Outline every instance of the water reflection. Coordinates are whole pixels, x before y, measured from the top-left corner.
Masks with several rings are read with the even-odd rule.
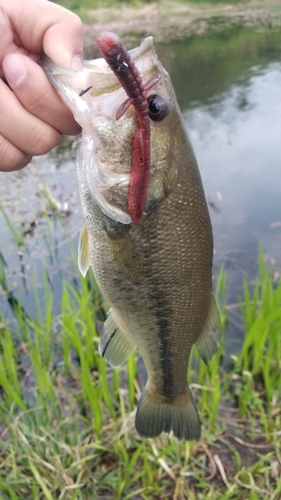
[[[249,280],[254,278],[257,266],[257,250],[260,243],[266,253],[268,262],[274,265],[276,270],[280,269],[281,263],[281,136],[281,64],[273,63],[262,69],[255,67],[255,75],[248,80],[246,87],[241,84],[234,84],[216,101],[184,112],[184,116],[199,163],[206,192],[213,204],[217,201],[219,192],[219,200],[215,206],[220,208],[219,212],[210,211],[215,235],[215,268],[223,262],[227,266],[229,303],[237,303],[237,297],[242,291],[242,275]],[[234,324],[232,338],[237,334]]]
[[[222,198],[220,214],[213,217],[217,251],[220,253],[237,245],[242,248],[257,248],[258,241],[262,243],[280,263],[280,253],[277,249],[275,238],[279,236],[277,221],[281,219],[281,143],[280,139],[281,125],[281,65],[274,63],[269,65],[263,71],[257,70],[257,74],[249,80],[246,89],[239,85],[233,85],[227,94],[222,95],[218,105],[214,104],[205,105],[184,113],[185,118],[202,173],[203,181],[207,194],[212,195],[217,192],[221,193]],[[241,108],[241,94],[244,103]]]
[[[50,154],[33,160],[26,168],[19,172],[9,173],[0,173],[0,198],[1,204],[15,231],[24,242],[19,245],[16,241],[2,213],[0,211],[1,237],[0,260],[0,278],[2,269],[7,281],[8,295],[4,285],[0,290],[0,313],[9,321],[13,319],[13,305],[18,298],[26,311],[30,316],[37,317],[44,302],[44,281],[48,280],[54,292],[54,314],[58,313],[61,299],[62,279],[75,280],[78,272],[76,262],[73,257],[73,246],[70,242],[75,239],[81,224],[81,218],[75,168],[75,160],[69,141],[67,141],[65,155],[60,148]],[[55,200],[58,205],[57,210],[52,204]],[[52,200],[48,199],[48,192],[51,192]]]
[[[219,102],[222,95],[229,92],[230,87],[234,84],[238,84],[247,89],[248,81],[259,69],[265,68],[269,63],[280,62],[281,36],[281,31],[262,28],[256,29],[247,29],[237,27],[227,31],[206,36],[193,37],[183,40],[157,46],[157,52],[159,57],[172,77],[173,83],[181,109],[185,110],[212,101]]]
[[[235,303],[242,288],[242,277],[254,278],[257,267],[257,250],[260,242],[277,271],[281,265],[281,68],[280,62],[281,34],[270,31],[237,29],[222,35],[189,39],[157,47],[160,58],[171,75],[197,157],[210,207],[215,239],[215,270],[224,262],[228,273],[228,302]],[[81,219],[73,154],[62,159],[58,167],[58,160],[52,156],[35,161],[25,171],[15,174],[0,174],[0,192],[1,200],[9,216],[16,223],[37,221],[30,235],[26,237],[23,254],[18,259],[18,249],[2,216],[0,216],[1,230],[1,251],[6,262],[9,284],[20,292],[24,306],[34,314],[36,301],[32,291],[32,281],[42,283],[42,267],[46,268],[55,293],[55,314],[59,307],[62,276],[75,280],[78,270],[68,246],[66,231],[70,234],[76,245]],[[69,202],[70,214],[64,218],[64,224],[54,215],[47,218],[41,215],[42,200],[38,194],[40,184],[47,185],[56,200]],[[229,342],[236,342],[238,332],[234,313],[229,329]],[[3,296],[0,305],[6,317],[11,316],[10,307]],[[24,273],[27,281],[25,288],[22,278]]]

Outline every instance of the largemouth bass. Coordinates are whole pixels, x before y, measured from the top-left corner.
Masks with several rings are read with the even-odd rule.
[[[138,348],[147,369],[148,380],[138,404],[135,422],[137,431],[143,437],[155,437],[163,431],[187,440],[199,439],[201,430],[200,419],[186,380],[191,349],[194,343],[206,364],[218,349],[221,332],[220,319],[212,292],[212,268],[213,246],[212,229],[197,162],[190,144],[169,76],[158,59],[153,44],[152,37],[146,38],[138,48],[128,51],[118,37],[111,33],[103,33],[98,37],[97,44],[103,58],[90,61],[83,61],[83,71],[77,72],[56,66],[47,59],[42,65],[64,102],[69,106],[82,129],[82,142],[77,158],[78,181],[85,226],[80,235],[78,254],[79,268],[84,276],[91,265],[98,284],[110,306],[99,345],[99,352],[112,367],[119,367]]]

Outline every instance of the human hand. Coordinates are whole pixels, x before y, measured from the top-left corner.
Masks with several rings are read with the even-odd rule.
[[[79,125],[75,122],[72,114],[63,103],[49,82],[38,62],[42,53],[46,53],[56,64],[74,69],[82,69],[81,62],[83,47],[82,23],[79,18],[67,10],[51,2],[44,0],[0,0],[0,30],[1,34],[0,57],[0,170],[7,171],[16,170],[25,166],[33,156],[46,153],[61,141],[62,134],[76,135],[80,130]]]

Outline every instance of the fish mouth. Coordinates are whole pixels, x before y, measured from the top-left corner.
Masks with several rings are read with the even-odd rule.
[[[56,64],[45,55],[40,60],[41,65],[48,77],[57,88],[59,79],[63,84],[72,88],[78,95],[83,93],[86,89],[92,95],[97,95],[107,93],[112,87],[112,91],[121,86],[116,77],[112,72],[104,58],[99,58],[91,60],[82,60],[83,67],[83,71],[78,71],[56,65]],[[153,67],[157,64],[157,57],[154,50],[153,41],[153,37],[149,36],[143,40],[139,47],[134,48],[128,51],[138,68],[138,69],[143,76],[147,73],[152,71]]]
[[[111,156],[107,154],[105,147],[106,139],[101,139],[102,133],[110,124],[112,119],[116,123],[116,113],[121,103],[127,99],[126,92],[104,58],[100,58],[89,61],[82,60],[83,70],[79,71],[57,66],[46,56],[41,61],[42,67],[49,79],[65,103],[72,111],[75,119],[82,128],[82,138],[84,142],[85,158],[80,157],[80,163],[84,165],[84,173],[83,177],[95,202],[108,217],[124,224],[129,224],[133,221],[127,206],[126,208],[122,201],[120,206],[112,205],[107,199],[107,192],[113,188],[119,189],[120,182],[119,175],[110,175],[100,161],[94,164],[89,158],[104,151],[104,157],[108,156],[111,164]],[[153,36],[144,39],[139,46],[128,51],[141,76],[144,84],[153,78],[162,79],[166,72],[157,57],[153,43]],[[117,169],[116,173],[122,176],[121,188],[122,194],[128,184],[128,169],[130,161],[125,165],[123,170]],[[133,118],[132,108],[126,113],[126,117],[121,126]],[[132,128],[131,136],[132,140],[135,132]],[[92,151],[88,150],[91,143]],[[131,125],[135,129],[136,123]],[[110,170],[114,171],[114,164]],[[90,167],[85,167],[87,162]]]
[[[159,82],[160,78],[155,77],[144,83],[142,76],[130,54],[120,38],[115,33],[109,32],[102,32],[97,38],[97,46],[101,54],[125,91],[127,95],[126,100],[121,103],[116,114],[116,120],[119,120],[126,112],[131,105],[134,109],[138,120],[138,125],[137,129],[134,133],[133,144],[133,149],[131,157],[130,179],[128,190],[128,211],[130,216],[135,224],[139,224],[143,214],[145,205],[150,174],[150,123],[149,108],[147,92]]]

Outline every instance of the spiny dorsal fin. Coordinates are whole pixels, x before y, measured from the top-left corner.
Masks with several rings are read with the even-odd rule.
[[[206,364],[210,361],[212,357],[217,351],[219,349],[221,336],[221,323],[219,314],[214,297],[211,295],[210,307],[207,319],[202,332],[199,338],[196,343],[196,346],[200,356]]]
[[[80,271],[83,276],[84,277],[85,277],[87,272],[90,265],[89,244],[89,237],[87,228],[84,226],[81,231],[79,236],[78,249],[78,266]]]
[[[109,309],[108,317],[104,324],[104,328],[100,339],[99,348],[99,352],[104,359],[111,367],[116,368],[122,365],[129,357],[132,354],[136,347],[132,342],[121,330],[117,324],[114,318],[112,309]]]

